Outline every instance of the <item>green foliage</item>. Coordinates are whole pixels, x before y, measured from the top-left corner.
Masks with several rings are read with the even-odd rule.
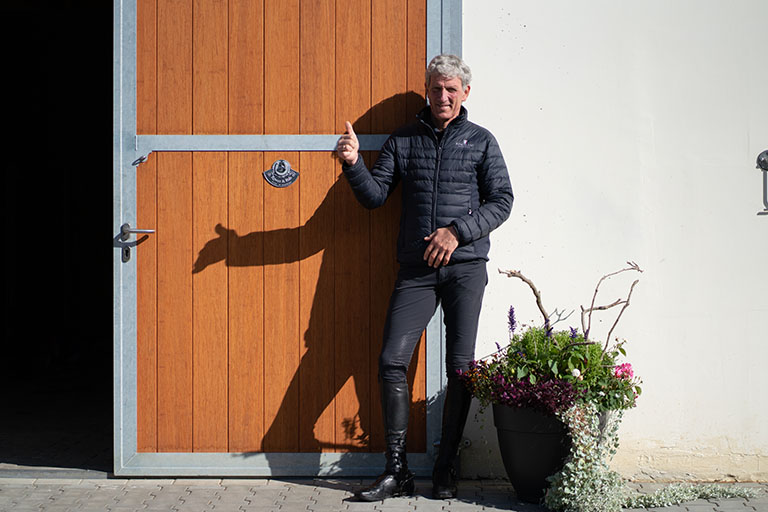
[[[503,403],[502,398],[514,393],[511,388],[517,383],[518,389],[528,389],[530,385],[541,385],[542,397],[546,396],[545,383],[557,382],[570,384],[574,392],[570,401],[560,401],[554,409],[568,408],[574,400],[593,402],[599,411],[620,410],[634,407],[640,391],[640,380],[634,377],[628,364],[618,365],[619,358],[626,353],[622,342],[606,352],[601,345],[587,340],[574,329],[567,331],[553,331],[544,327],[530,327],[517,334],[513,334],[509,345],[483,361],[475,361],[463,377],[474,394],[484,406],[493,403]],[[617,368],[627,367],[627,372],[618,372]],[[551,404],[547,404],[543,409],[552,408]]]
[[[568,512],[619,512],[626,500],[627,489],[624,481],[620,475],[609,468],[608,464],[618,447],[618,429],[622,412],[617,412],[611,417],[603,414],[604,421],[601,429],[601,418],[594,403],[588,402],[574,406],[559,415],[568,428],[572,442],[569,456],[562,470],[549,478],[550,486],[545,497],[545,505],[552,510]]]
[[[759,490],[736,486],[725,486],[713,484],[673,484],[649,494],[636,493],[628,497],[624,504],[625,508],[655,508],[676,505],[686,502],[701,499],[754,498],[759,494]]]

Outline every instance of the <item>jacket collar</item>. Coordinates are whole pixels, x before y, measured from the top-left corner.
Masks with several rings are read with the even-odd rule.
[[[431,111],[429,105],[427,105],[417,114],[417,118],[422,122],[427,124],[430,128],[434,130],[434,126],[432,120]],[[457,117],[452,120],[446,128],[445,132],[453,126],[460,124],[466,121],[468,117],[468,113],[465,107],[463,105],[460,107],[460,111]]]

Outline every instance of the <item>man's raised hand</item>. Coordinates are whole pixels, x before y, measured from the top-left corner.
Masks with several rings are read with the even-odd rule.
[[[359,141],[350,122],[346,121],[345,123],[346,131],[339,139],[336,150],[338,157],[349,165],[353,165],[358,161]]]

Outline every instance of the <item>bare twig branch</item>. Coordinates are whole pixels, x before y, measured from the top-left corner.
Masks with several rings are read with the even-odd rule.
[[[592,308],[590,308],[586,310],[582,309],[582,311],[587,312],[595,311],[600,310],[606,310],[616,306],[622,304],[622,299],[617,299],[616,301],[610,304],[601,306],[596,306]]]
[[[558,311],[556,308],[551,315],[556,319],[550,322],[550,327],[552,327],[558,323],[566,320],[573,314],[574,310],[573,310],[566,315],[564,311]]]
[[[539,291],[536,287],[531,280],[524,276],[521,272],[513,270],[506,270],[506,271],[499,269],[499,273],[507,275],[507,277],[515,277],[520,279],[528,285],[532,291],[535,297],[538,308],[544,318],[545,325],[549,325],[549,316],[544,308],[542,304],[541,295]]]
[[[603,353],[607,352],[611,335],[614,329],[618,323],[622,315],[627,308],[630,304],[630,299],[635,286],[640,280],[635,280],[631,286],[627,297],[622,308],[619,313],[612,326],[608,333],[605,344],[603,349]]]
[[[600,279],[596,285],[590,306],[586,311],[582,306],[582,329],[584,332],[586,338],[587,338],[591,329],[592,312],[601,309],[608,309],[606,308],[595,307],[595,303],[599,288],[603,281],[611,277],[627,271],[634,271],[643,272],[641,268],[635,262],[629,261],[627,263],[628,267],[619,270],[605,275]],[[586,324],[585,326],[584,316],[585,312],[587,315]],[[615,303],[612,305],[619,305]]]
[[[588,313],[591,314],[591,312],[599,310],[606,310],[621,304],[624,302],[620,299],[617,299],[616,301],[610,304],[602,306],[597,306],[590,308],[586,309],[582,306],[580,306],[581,310],[581,318],[582,330],[585,334],[585,336],[588,335],[587,328],[585,324],[585,320]]]

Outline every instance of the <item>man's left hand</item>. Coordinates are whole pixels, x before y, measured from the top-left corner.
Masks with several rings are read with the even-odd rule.
[[[439,228],[431,234],[423,239],[429,242],[424,254],[423,259],[432,267],[437,268],[448,264],[452,254],[459,244],[458,234],[453,226]]]

